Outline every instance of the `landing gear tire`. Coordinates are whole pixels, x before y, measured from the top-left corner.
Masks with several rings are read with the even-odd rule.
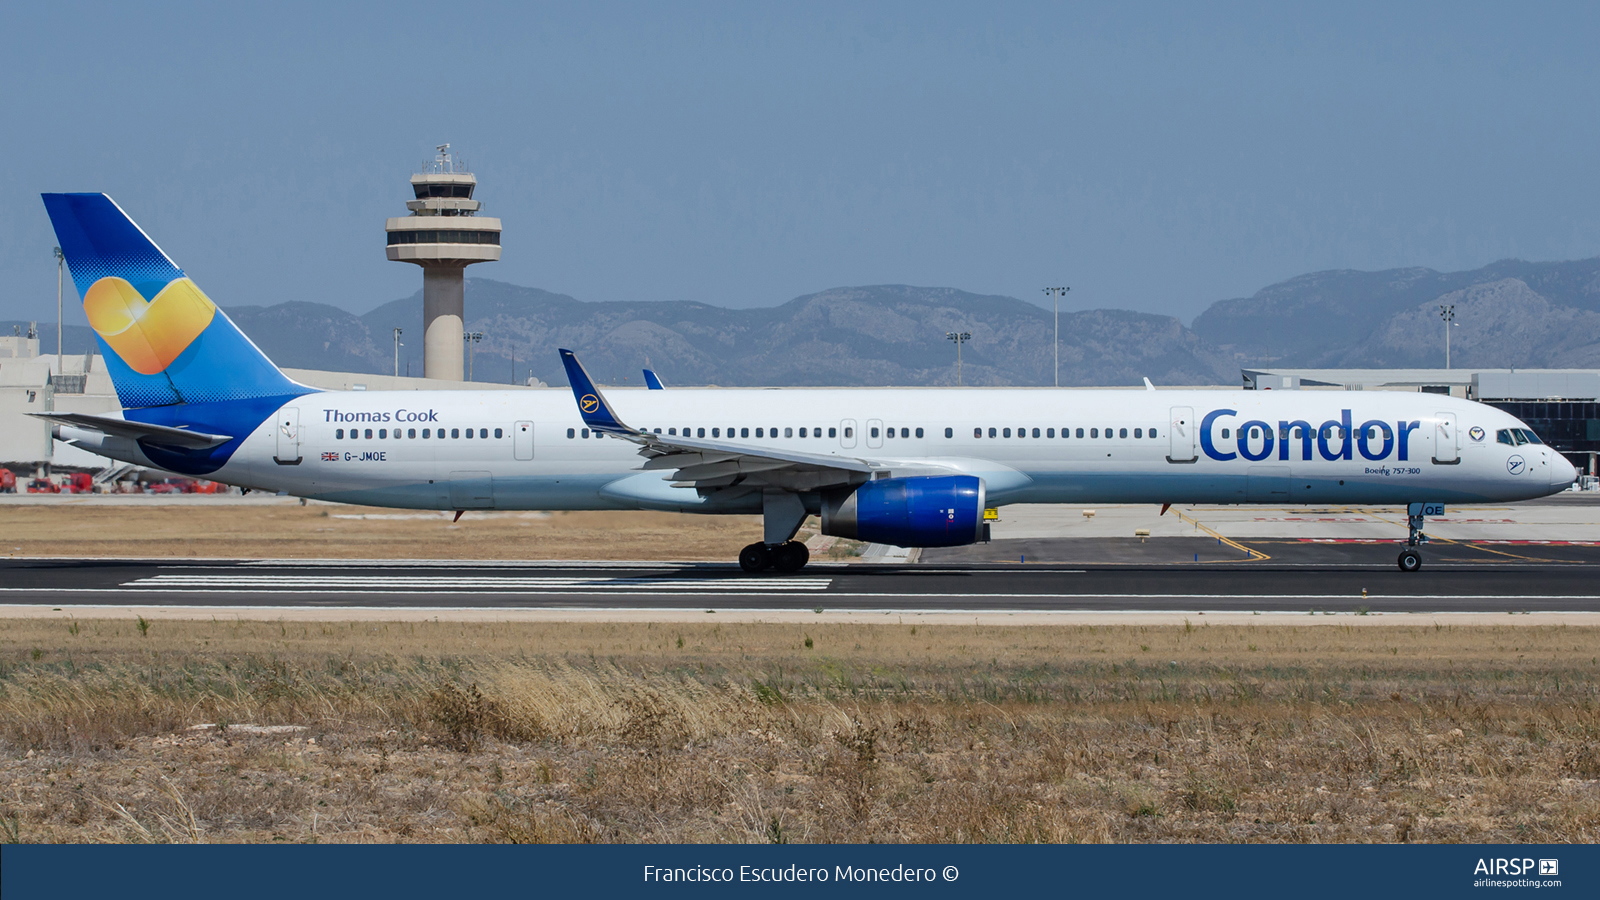
[[[1400,553],[1397,560],[1398,566],[1403,572],[1413,572],[1417,571],[1421,568],[1422,560],[1420,553],[1413,549],[1406,549]]]
[[[797,571],[804,567],[809,561],[809,551],[805,544],[797,541],[790,541],[776,547],[772,552],[773,567],[779,571],[787,573]]]
[[[738,560],[741,567],[746,573],[755,574],[761,572],[772,565],[772,555],[764,543],[754,543],[743,548],[739,553]]]

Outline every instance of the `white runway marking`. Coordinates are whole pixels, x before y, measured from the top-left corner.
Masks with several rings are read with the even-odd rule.
[[[255,572],[237,575],[167,574],[138,579],[124,584],[125,588],[285,591],[390,592],[413,593],[504,591],[511,592],[552,592],[625,591],[706,593],[711,592],[824,592],[831,584],[832,578],[712,579],[708,578],[515,576],[489,577],[474,575],[449,576],[433,575],[277,575]]]

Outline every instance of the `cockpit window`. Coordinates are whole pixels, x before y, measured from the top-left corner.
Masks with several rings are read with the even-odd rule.
[[[1499,429],[1496,433],[1497,443],[1508,445],[1515,445],[1515,441],[1511,436],[1510,429]]]
[[[1524,438],[1526,443],[1541,444],[1542,442],[1536,434],[1530,429],[1518,429]]]

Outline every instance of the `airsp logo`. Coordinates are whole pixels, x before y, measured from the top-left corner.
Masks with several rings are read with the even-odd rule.
[[[592,394],[586,394],[579,401],[581,410],[585,413],[593,413],[599,408],[600,402],[596,395]]]
[[[1519,455],[1513,455],[1507,461],[1507,468],[1509,473],[1513,475],[1520,475],[1525,471],[1526,465],[1525,459]]]
[[[1485,439],[1486,433],[1484,429],[1480,426],[1473,426],[1469,431],[1469,437],[1475,442],[1481,442]]]

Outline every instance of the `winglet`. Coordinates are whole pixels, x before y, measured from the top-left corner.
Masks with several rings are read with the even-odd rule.
[[[656,373],[651,368],[644,368],[643,371],[644,378],[647,388],[651,390],[664,390],[664,384]]]
[[[1148,377],[1144,377],[1143,382],[1147,391],[1155,391],[1156,389]]]
[[[627,435],[637,434],[635,430],[622,423],[571,350],[558,349],[584,423],[592,430],[604,433]]]

